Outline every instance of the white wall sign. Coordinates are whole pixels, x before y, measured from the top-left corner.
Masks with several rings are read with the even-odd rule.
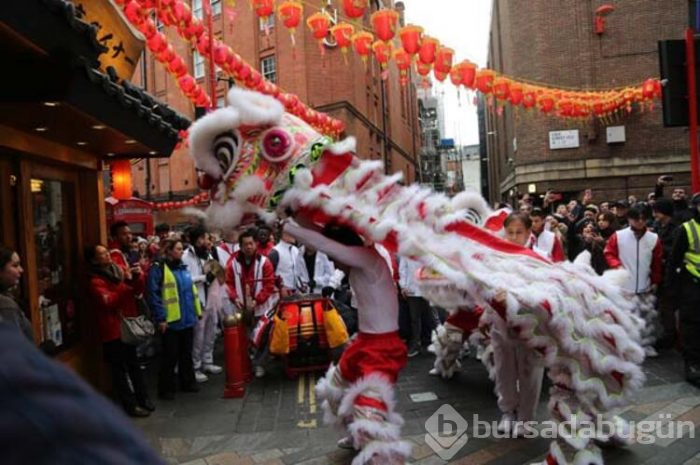
[[[549,131],[549,148],[552,150],[573,148],[577,148],[580,146],[579,141],[579,129],[574,130],[554,131]]]
[[[622,143],[626,141],[625,126],[612,126],[607,128],[606,132],[607,138],[607,144],[616,143]]]

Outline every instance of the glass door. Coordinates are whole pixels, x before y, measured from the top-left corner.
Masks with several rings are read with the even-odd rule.
[[[80,251],[77,222],[77,179],[74,173],[59,170],[38,165],[33,165],[31,171],[30,185],[31,197],[31,218],[33,254],[34,265],[31,269],[37,290],[36,313],[41,328],[40,341],[55,345],[57,352],[65,351],[77,345],[80,341],[80,321],[77,302],[78,279],[78,255]]]

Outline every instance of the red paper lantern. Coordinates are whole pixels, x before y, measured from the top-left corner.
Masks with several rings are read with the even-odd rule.
[[[536,105],[537,101],[537,95],[535,91],[529,88],[524,89],[523,93],[522,106],[526,109],[531,109]]]
[[[422,76],[425,77],[431,72],[432,68],[432,64],[426,64],[419,61],[416,64],[417,73]]]
[[[173,74],[177,78],[184,76],[188,71],[187,65],[184,61],[180,56],[176,55],[167,65],[169,72]]]
[[[493,93],[497,100],[505,100],[509,97],[510,93],[510,87],[509,80],[505,78],[499,78],[494,81],[493,88]]]
[[[251,4],[257,16],[265,21],[273,14],[274,10],[274,0],[251,0]]]
[[[347,23],[341,23],[331,27],[330,31],[334,38],[337,44],[341,49],[341,51],[345,56],[349,48],[352,44],[352,39],[354,32],[354,28],[351,24]]]
[[[660,82],[656,79],[647,79],[642,86],[642,95],[644,99],[651,100],[655,98],[659,98],[662,92],[662,88]]]
[[[390,41],[394,38],[398,24],[399,16],[397,11],[390,9],[380,9],[371,15],[370,20],[374,30],[375,34],[378,38],[378,39],[386,42]]]
[[[462,73],[462,77],[461,84],[468,88],[473,88],[476,74],[476,65],[468,60],[464,60],[464,61],[460,63],[460,69]]]
[[[112,182],[112,196],[119,200],[126,200],[132,198],[132,179],[131,164],[129,160],[117,160],[110,163],[110,167]]]
[[[448,74],[435,69],[433,70],[435,78],[439,81],[442,82],[446,79]]]
[[[544,93],[539,99],[538,104],[539,102],[539,108],[542,113],[548,113],[552,111],[555,107],[556,102],[553,94],[549,93]]]
[[[178,84],[182,91],[187,95],[193,92],[193,91],[197,85],[196,80],[191,75],[187,74],[187,75],[183,76],[178,79]]]
[[[307,26],[312,30],[313,36],[316,40],[321,41],[325,39],[329,31],[331,21],[327,14],[323,12],[318,12],[311,15],[307,20]]]
[[[523,85],[515,83],[510,83],[510,97],[509,99],[511,104],[515,106],[519,105],[523,100],[524,96],[523,89]]]
[[[363,17],[366,9],[368,5],[368,0],[343,0],[342,2],[345,15],[352,19]]]
[[[297,1],[284,1],[278,8],[278,14],[284,26],[289,29],[292,37],[292,41],[294,42],[294,36],[296,29],[299,25],[303,16],[303,5]]]
[[[372,44],[372,49],[374,53],[375,58],[380,65],[383,70],[387,68],[389,60],[391,59],[393,48],[391,43],[378,40]]]
[[[494,71],[487,69],[482,69],[477,72],[475,78],[475,87],[481,92],[485,94],[491,93],[493,84],[495,77]]]
[[[435,59],[434,65],[434,69],[441,74],[447,75],[451,71],[454,53],[454,50],[448,47],[443,46],[438,48]]]
[[[396,48],[393,53],[394,57],[394,61],[399,71],[400,81],[402,85],[406,85],[408,80],[408,71],[411,65],[411,58],[410,54],[406,52],[403,48]]]
[[[369,56],[372,52],[372,45],[374,38],[372,34],[368,32],[358,32],[352,36],[352,41],[353,47],[355,51],[361,58],[364,63],[366,63]]]
[[[419,59],[422,63],[426,64],[430,64],[434,63],[437,50],[439,46],[439,41],[436,39],[429,36],[424,36],[418,53]]]
[[[449,74],[452,84],[456,86],[460,86],[462,83],[463,76],[462,72],[460,68],[460,64],[456,64],[451,70]]]
[[[422,40],[423,28],[419,26],[412,25],[408,25],[401,28],[398,33],[404,50],[411,56],[412,56],[418,53],[420,49]]]
[[[147,41],[147,46],[151,52],[155,53],[159,53],[165,49],[168,44],[166,36],[162,33],[158,32],[149,39]]]

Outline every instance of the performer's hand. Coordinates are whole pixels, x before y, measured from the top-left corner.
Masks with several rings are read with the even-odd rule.
[[[501,290],[494,296],[494,301],[499,304],[506,304],[507,294],[505,290]]]

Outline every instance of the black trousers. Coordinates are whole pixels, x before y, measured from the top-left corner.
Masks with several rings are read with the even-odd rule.
[[[109,366],[111,373],[113,388],[113,394],[117,401],[128,411],[139,405],[143,405],[148,398],[143,372],[138,362],[136,354],[136,347],[131,345],[124,344],[120,339],[103,343],[103,352],[104,358]]]
[[[436,311],[424,297],[408,296],[407,299],[411,324],[411,335],[409,345],[409,350],[419,350],[422,344],[426,346],[430,344],[430,337],[431,333],[440,323]]]
[[[680,276],[681,281],[679,289],[679,328],[682,340],[683,350],[683,356],[687,363],[700,366],[700,279],[695,278],[685,271]]]
[[[193,340],[193,327],[181,330],[177,330],[167,329],[163,335],[162,340],[163,348],[158,383],[158,390],[159,394],[174,394],[177,386],[177,378],[179,378],[179,384],[181,389],[187,389],[196,386],[192,356]],[[177,365],[178,371],[177,376],[174,372]]]

